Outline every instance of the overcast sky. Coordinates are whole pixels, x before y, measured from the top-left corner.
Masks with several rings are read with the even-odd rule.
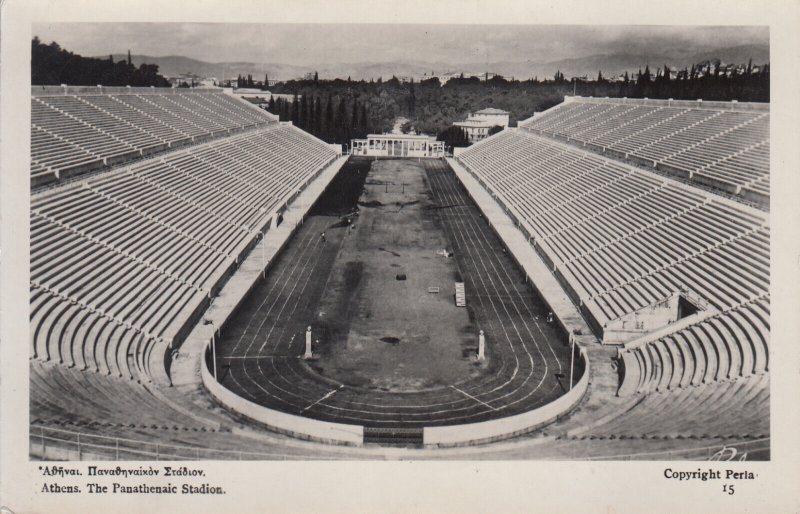
[[[87,56],[125,53],[129,48],[133,54],[157,56],[179,55],[210,62],[267,62],[303,65],[338,62],[385,62],[403,60],[451,63],[517,61],[550,61],[599,54],[624,53],[671,53],[683,51],[704,51],[711,48],[752,44],[769,44],[769,35],[767,27],[712,27],[504,25],[344,25],[279,24],[113,23],[34,24],[32,32],[45,42],[55,41],[68,50]]]

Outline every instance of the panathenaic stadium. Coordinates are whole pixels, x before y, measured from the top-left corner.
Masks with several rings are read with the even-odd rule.
[[[416,459],[701,460],[724,457],[770,459],[770,335],[769,104],[567,97],[563,103],[445,158],[351,156],[267,112],[217,89],[103,88],[35,86],[31,96],[30,311],[30,456],[41,460],[324,459]]]

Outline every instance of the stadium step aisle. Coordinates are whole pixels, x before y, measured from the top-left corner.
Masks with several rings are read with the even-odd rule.
[[[233,136],[213,144],[229,144],[252,138],[261,151],[253,154],[251,167],[245,168],[236,160],[220,154],[215,166],[226,168],[227,174],[208,174],[210,167],[192,155],[209,153],[210,144],[195,146],[107,174],[95,175],[83,181],[33,196],[31,207],[31,354],[35,359],[143,382],[152,380],[151,359],[164,350],[193,314],[212,294],[221,279],[234,268],[241,254],[259,236],[258,230],[270,221],[273,211],[335,156],[329,147],[287,125]],[[278,157],[279,147],[307,157],[293,161]],[[251,182],[235,179],[240,173],[269,185],[255,188]]]
[[[186,134],[160,121],[156,118],[149,116],[142,111],[125,104],[121,99],[127,96],[105,95],[82,95],[77,97],[82,101],[94,106],[106,113],[114,119],[130,125],[134,128],[145,132],[163,143],[170,144],[188,138]]]
[[[31,361],[31,416],[35,421],[61,424],[110,425],[145,427],[184,427],[197,429],[214,430],[219,426],[213,423],[202,423],[172,408],[144,386],[125,380],[90,371],[85,371]]]
[[[131,88],[129,93],[107,93],[100,88],[89,92],[72,92],[67,89],[59,94],[34,92],[31,101],[32,119],[31,176],[33,186],[51,183],[70,176],[145,157],[149,154],[163,151],[194,142],[196,138],[223,137],[235,132],[275,123],[274,118],[266,112],[245,104],[215,89],[182,91],[151,88]]]
[[[706,437],[763,437],[769,434],[769,374],[760,374],[751,377],[684,388],[676,391],[657,392],[646,395],[635,407],[605,423],[582,432],[577,431],[572,434],[579,436],[600,435],[652,437],[660,436],[689,438]]]
[[[578,292],[575,301],[584,304],[601,333],[606,323],[686,289],[705,299],[709,305],[725,313],[695,329],[704,333],[692,345],[703,343],[716,353],[712,356],[691,357],[673,343],[660,342],[643,349],[625,361],[646,376],[634,389],[661,390],[700,380],[722,380],[766,371],[769,323],[742,320],[736,307],[756,302],[769,292],[769,222],[765,213],[671,180],[595,156],[588,161],[583,150],[538,136],[527,130],[508,130],[462,153],[458,158],[509,211],[528,232],[535,246],[572,291]],[[523,147],[528,146],[530,155],[544,155],[542,146],[550,146],[562,158],[562,167],[548,169],[548,160],[526,159]],[[713,117],[726,122],[706,128],[704,134],[712,134],[733,123],[726,112]],[[558,122],[564,124],[588,111],[588,107],[571,107]],[[493,163],[516,159],[504,164],[502,176]],[[703,124],[697,121],[712,119],[705,114],[695,119],[695,128]],[[547,176],[558,174],[553,186],[547,186]],[[506,148],[515,147],[513,157],[506,156]],[[640,374],[632,373],[631,383],[636,383]],[[741,123],[740,113],[729,113]],[[768,299],[761,307],[768,309]]]
[[[658,168],[763,205],[768,205],[769,199],[768,179],[769,175],[769,115],[768,104],[707,103],[683,101],[655,101],[628,99],[599,99],[575,97],[526,123],[523,128],[534,133],[567,140],[574,144],[641,164]],[[762,184],[755,188],[748,187],[755,182]]]
[[[672,267],[679,272],[681,278],[669,280],[655,290],[655,298],[647,297],[646,302],[658,299],[683,282],[700,285],[699,278],[690,279],[682,269],[708,265],[702,255],[708,251],[711,257],[765,224],[765,219],[731,209],[727,204],[711,200],[674,184],[637,182],[639,174],[630,169],[624,175],[608,174],[607,169],[618,173],[615,168],[605,168],[601,159],[589,174],[575,166],[576,159],[561,170],[568,174],[555,189],[526,188],[524,177],[512,192],[505,193],[508,205],[518,212],[520,220],[531,227],[538,244],[546,244],[567,264],[571,272],[583,279],[594,297],[600,295],[605,315],[611,320],[635,307],[624,302],[618,306],[620,293],[609,294],[631,282],[655,274],[673,275]],[[745,290],[734,279],[725,288],[706,286],[701,290],[709,300],[718,300],[721,307],[731,306],[748,300],[764,291],[763,285]],[[763,264],[747,261],[749,268],[745,275],[766,276]],[[582,184],[596,184],[581,188],[573,187],[568,173],[580,176]],[[637,202],[630,186],[656,189],[644,189],[642,202]],[[672,195],[669,201],[653,201],[652,194],[662,195],[668,192]],[[468,151],[461,159],[467,165],[476,166],[476,162]],[[492,190],[496,184],[488,173],[482,177]],[[648,267],[641,268],[641,257],[652,259]],[[629,275],[626,270],[641,269],[638,274]],[[497,182],[497,192],[507,187]],[[564,200],[552,200],[562,193]],[[615,276],[616,270],[628,277]],[[579,149],[566,151],[580,154]],[[683,211],[675,209],[684,204]]]

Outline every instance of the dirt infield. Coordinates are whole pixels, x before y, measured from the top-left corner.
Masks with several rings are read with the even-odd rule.
[[[469,357],[477,344],[477,331],[470,321],[466,310],[454,304],[455,282],[460,276],[456,260],[436,254],[437,250],[448,250],[449,245],[430,194],[422,168],[415,161],[401,160],[374,161],[358,203],[360,214],[347,234],[334,265],[314,323],[318,328],[320,358],[313,367],[321,373],[347,385],[394,392],[418,390],[446,386],[477,374],[479,369]],[[427,292],[432,287],[438,289],[438,294]]]
[[[540,406],[564,394],[569,363],[565,341],[546,320],[547,312],[444,160],[372,160],[351,158],[320,199],[263,281],[250,294],[218,341],[219,378],[224,385],[247,399],[277,409],[322,420],[362,424],[368,427],[420,427],[480,421],[514,414]],[[479,363],[475,360],[478,329],[486,332],[487,360]],[[312,326],[314,360],[303,360],[305,328]],[[454,286],[459,279],[465,283],[467,307],[455,307]],[[427,289],[439,287],[438,295]]]

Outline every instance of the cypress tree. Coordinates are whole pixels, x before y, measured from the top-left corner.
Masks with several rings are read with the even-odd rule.
[[[314,97],[314,121],[313,134],[317,136],[317,137],[321,137],[322,131],[322,127],[323,123],[322,114],[321,99],[318,97]]]
[[[360,134],[362,128],[359,126],[358,105],[358,100],[354,99],[353,104],[352,113],[350,118],[351,124],[351,134]]]
[[[291,119],[291,108],[288,101],[286,99],[282,99],[282,107],[281,112],[282,110],[281,117],[282,121],[290,121]]]
[[[297,126],[305,130],[305,104],[306,100],[305,99],[305,95],[301,95],[303,96],[299,98],[298,105],[298,116],[296,122]]]
[[[415,89],[413,77],[410,82],[409,105],[408,103],[409,109],[409,114],[412,118],[415,114],[415,108],[416,104]]]
[[[349,126],[345,98],[341,97],[336,115],[336,121],[335,125],[336,129],[336,133],[334,138],[334,142],[338,142],[343,144],[349,142]]]
[[[295,92],[293,97],[291,115],[291,120],[295,125],[299,124],[300,115],[299,108],[299,100],[297,92]]]
[[[362,131],[360,135],[365,138],[369,131],[366,106],[365,104],[362,104],[361,115],[360,127]]]
[[[325,110],[324,126],[322,132],[325,140],[329,142],[333,142],[334,126],[334,120],[333,101],[332,96],[329,92]]]
[[[307,130],[309,125],[309,108],[308,104],[307,95],[303,94],[301,98],[300,107],[299,126],[305,130]]]

